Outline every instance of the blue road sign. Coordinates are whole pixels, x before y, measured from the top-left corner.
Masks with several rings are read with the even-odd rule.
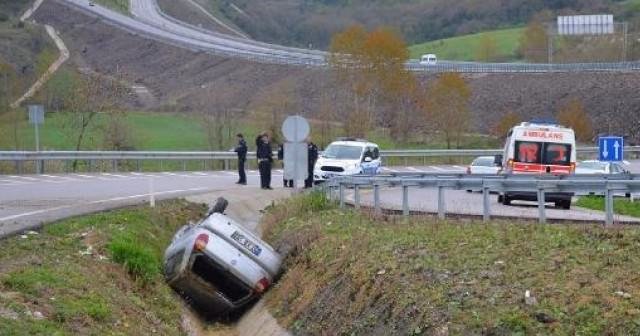
[[[599,147],[599,161],[622,161],[624,158],[624,141],[623,137],[611,136],[605,137],[600,137],[598,141]]]

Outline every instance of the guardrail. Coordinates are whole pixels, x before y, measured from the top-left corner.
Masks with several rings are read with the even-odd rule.
[[[36,162],[35,172],[41,175],[45,170],[45,162],[56,161],[65,162],[65,172],[70,170],[69,162],[80,161],[85,162],[89,171],[95,170],[97,162],[111,161],[111,167],[112,171],[118,171],[119,162],[134,162],[133,170],[142,171],[142,161],[163,161],[182,162],[181,169],[187,171],[187,161],[202,161],[202,169],[206,170],[207,161],[222,162],[221,167],[226,170],[231,168],[234,161],[237,157],[235,153],[230,151],[192,151],[188,152],[172,151],[38,151],[0,151],[0,162],[15,162],[15,173],[23,174],[23,163],[28,162]],[[494,155],[502,153],[501,149],[426,149],[422,150],[384,150],[380,152],[383,161],[387,162],[392,159],[404,158],[405,161],[418,159],[422,158],[425,163],[428,158],[440,158],[471,157],[487,155]],[[598,147],[583,147],[576,149],[579,155],[597,155]],[[640,146],[625,147],[625,154],[640,155]],[[248,152],[248,158],[255,157],[255,152]]]
[[[402,188],[402,212],[404,216],[410,215],[409,202],[409,188],[437,188],[438,192],[437,214],[439,219],[446,219],[445,190],[468,190],[481,191],[483,199],[483,221],[488,222],[491,218],[491,211],[489,197],[491,193],[501,193],[514,191],[536,193],[538,202],[538,219],[540,223],[546,223],[545,204],[545,193],[604,194],[605,198],[605,225],[609,226],[613,224],[613,199],[614,193],[626,193],[631,194],[640,192],[640,175],[627,175],[616,177],[608,177],[589,175],[543,176],[521,175],[476,175],[454,174],[395,174],[382,176],[349,176],[335,177],[326,182],[325,187],[331,200],[338,193],[337,197],[340,207],[344,207],[347,200],[345,192],[347,188],[353,188],[353,203],[356,208],[360,208],[361,204],[360,189],[365,188],[373,188],[373,206],[376,213],[381,213],[380,188]]]

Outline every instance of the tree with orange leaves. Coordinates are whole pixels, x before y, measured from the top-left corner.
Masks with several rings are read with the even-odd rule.
[[[461,139],[463,135],[468,129],[470,122],[469,100],[471,96],[471,91],[467,84],[460,74],[456,73],[443,73],[433,85],[427,89],[426,102],[423,106],[426,118],[430,122],[433,129],[443,133],[447,145],[447,149],[451,149],[451,144],[454,140],[459,149]]]
[[[575,98],[560,107],[557,117],[559,123],[574,130],[577,140],[584,142],[591,141],[593,136],[593,130],[591,120],[587,114],[583,105],[579,99]]]
[[[507,112],[495,125],[492,133],[496,136],[502,139],[506,137],[507,132],[514,126],[522,122],[522,118],[516,113],[512,111]]]
[[[409,54],[404,41],[394,30],[387,28],[380,28],[368,33],[362,26],[353,26],[333,36],[331,44],[329,62],[338,80],[350,93],[353,105],[345,115],[345,130],[349,135],[358,136],[364,136],[376,119],[377,106],[381,103],[388,103],[393,104],[404,89],[409,75],[404,65],[408,58]]]

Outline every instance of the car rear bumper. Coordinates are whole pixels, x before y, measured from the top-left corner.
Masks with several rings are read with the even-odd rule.
[[[537,192],[521,192],[515,191],[517,192],[506,192],[505,196],[511,200],[536,201],[538,201]],[[571,201],[571,200],[574,195],[573,193],[566,193],[550,192],[552,193],[547,192],[545,195],[545,202]]]

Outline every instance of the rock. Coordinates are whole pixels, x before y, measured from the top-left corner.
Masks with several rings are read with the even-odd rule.
[[[40,312],[39,311],[35,311],[34,313],[33,311],[33,315],[34,319],[40,320],[44,319],[44,315]]]
[[[615,293],[616,295],[621,297],[625,299],[630,299],[632,297],[631,294],[621,291],[616,291]]]
[[[384,269],[382,269],[378,271],[377,274],[378,275],[382,275],[386,274],[386,270]]]
[[[546,323],[545,324],[556,322],[556,319],[552,316],[544,312],[538,312],[534,315],[536,319],[536,320],[542,323]]]
[[[27,231],[26,234],[29,235],[38,235],[39,233],[35,231]]]
[[[530,291],[528,290],[525,291],[525,296],[524,301],[525,299],[525,304],[532,306],[537,304],[537,299],[533,296],[532,296]]]
[[[29,238],[28,237],[27,235],[21,235],[20,238],[25,239]]]

